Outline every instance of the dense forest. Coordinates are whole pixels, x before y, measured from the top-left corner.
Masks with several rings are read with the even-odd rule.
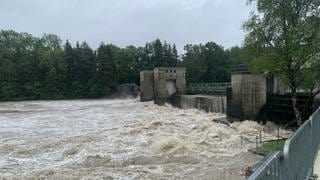
[[[61,39],[56,35],[52,34],[45,34],[41,37],[35,37],[27,33],[21,33],[10,30],[1,30],[0,35],[0,100],[58,99],[93,98],[105,97],[115,92],[119,84],[126,83],[135,83],[139,84],[139,72],[142,70],[153,69],[154,67],[179,66],[183,66],[187,68],[187,82],[221,82],[230,81],[230,68],[233,63],[237,63],[240,59],[241,49],[236,47],[227,50],[213,42],[195,45],[189,44],[184,47],[185,53],[179,54],[175,45],[155,39],[157,40],[148,43],[143,47],[129,46],[125,48],[120,48],[115,45],[101,43],[99,47],[95,50],[90,47],[86,42],[78,43],[72,45],[68,40],[63,43]]]

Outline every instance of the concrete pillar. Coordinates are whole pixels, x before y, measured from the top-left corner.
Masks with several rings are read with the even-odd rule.
[[[242,120],[248,119],[249,120],[256,120],[266,103],[267,83],[265,77],[261,75],[245,74],[233,74],[231,78],[232,90],[228,94],[228,111],[227,115],[233,118],[236,118]]]
[[[147,71],[141,71],[140,74],[140,100],[143,101],[149,101],[153,100],[154,94],[154,89],[153,89],[154,84],[153,79],[154,81],[153,72],[154,71],[150,71],[146,70]]]

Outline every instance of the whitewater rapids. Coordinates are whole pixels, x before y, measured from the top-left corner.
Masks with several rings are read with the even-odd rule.
[[[64,101],[33,101],[0,103],[0,179],[110,179],[245,179],[245,169],[256,163],[262,158],[247,152],[248,148],[255,146],[256,131],[262,130],[265,137],[275,137],[275,133],[272,127],[264,127],[254,122],[233,123],[231,127],[213,122],[213,118],[226,116],[218,113],[207,113],[193,109],[184,110],[175,108],[168,105],[160,106],[155,105],[151,102],[140,102],[136,99],[127,99],[125,100],[86,100]],[[241,146],[240,135],[242,131],[243,141]]]

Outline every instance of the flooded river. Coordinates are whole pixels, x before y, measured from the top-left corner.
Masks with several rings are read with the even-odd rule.
[[[40,178],[57,179],[238,179],[245,179],[244,173],[246,168],[253,165],[262,158],[247,152],[248,147],[255,147],[255,133],[248,133],[262,129],[265,136],[274,137],[274,131],[253,122],[233,123],[230,127],[225,125],[212,122],[214,117],[223,117],[223,114],[207,113],[193,109],[181,110],[168,105],[159,107],[151,102],[142,103],[135,99],[125,100],[88,100],[66,101],[36,101],[0,103],[0,178],[17,179],[36,179]],[[244,131],[242,146],[240,135]]]

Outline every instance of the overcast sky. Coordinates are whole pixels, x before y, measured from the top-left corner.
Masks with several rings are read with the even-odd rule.
[[[12,29],[19,32],[27,32],[39,37],[45,33],[51,33],[59,35],[64,40],[68,39],[72,42],[79,41],[87,41],[91,47],[96,48],[102,41],[106,43],[112,43],[121,47],[129,45],[144,46],[144,44],[157,38],[162,40],[166,40],[171,43],[176,43],[179,50],[181,50],[185,44],[204,43],[210,41],[215,42],[227,48],[237,45],[241,45],[244,38],[244,33],[241,28],[241,24],[248,18],[252,7],[246,6],[246,0],[0,0],[0,29]]]

